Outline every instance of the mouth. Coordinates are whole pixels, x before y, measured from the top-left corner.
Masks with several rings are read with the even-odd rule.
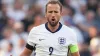
[[[52,20],[53,21],[55,21],[54,17]]]

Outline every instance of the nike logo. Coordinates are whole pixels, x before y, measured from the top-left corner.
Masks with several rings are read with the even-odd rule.
[[[39,39],[39,41],[46,40],[44,39]]]

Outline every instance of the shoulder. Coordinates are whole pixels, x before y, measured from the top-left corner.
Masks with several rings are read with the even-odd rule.
[[[73,34],[75,34],[74,28],[73,30],[72,28],[65,25],[63,25],[62,29],[63,27],[63,31]]]
[[[62,30],[63,33],[65,33],[63,34],[72,38],[76,38],[77,36],[74,30],[73,28],[72,30],[72,28],[65,25],[63,25]]]
[[[44,29],[45,25],[46,24],[42,24],[38,26],[32,28],[30,32],[36,32],[41,30]]]
[[[29,33],[29,37],[28,35],[29,40],[34,39],[34,36],[36,38],[40,33],[42,30],[42,28],[45,28],[43,26],[45,25],[43,24],[40,25],[35,27],[33,27]]]

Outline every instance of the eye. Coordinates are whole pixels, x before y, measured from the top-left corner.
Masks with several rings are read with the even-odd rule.
[[[58,11],[54,11],[54,13],[58,13]]]
[[[48,11],[48,13],[52,13],[54,11]]]

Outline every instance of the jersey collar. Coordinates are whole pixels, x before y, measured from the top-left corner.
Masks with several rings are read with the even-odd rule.
[[[48,27],[48,23],[49,22],[45,23],[45,27],[49,32],[53,33],[58,32],[62,27],[62,25],[59,21],[59,25],[58,29],[54,32],[51,31]]]

